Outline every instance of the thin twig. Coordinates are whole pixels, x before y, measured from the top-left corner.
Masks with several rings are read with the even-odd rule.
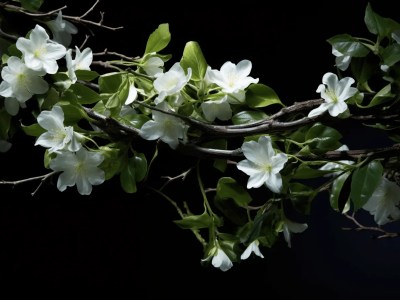
[[[95,0],[97,1],[92,5],[93,6],[89,8],[84,14],[80,16],[81,19],[85,18],[89,13],[93,11],[96,6],[97,6],[100,1],[99,0]]]
[[[10,181],[0,180],[0,185],[10,185],[15,186],[29,182],[33,181],[40,180],[40,182],[36,189],[30,194],[33,196],[34,196],[46,180],[55,174],[59,172],[56,171],[53,171],[49,173],[44,175],[32,177],[14,181]]]
[[[5,32],[0,28],[0,36],[4,37],[13,41],[17,41],[18,40],[18,36],[17,36],[10,34],[9,34]]]
[[[380,239],[383,238],[396,238],[400,236],[400,233],[394,232],[389,232],[379,227],[367,226],[362,225],[354,216],[354,212],[351,216],[345,213],[344,216],[353,222],[356,226],[356,228],[342,228],[345,230],[367,231],[371,231],[381,233],[376,237]]]
[[[28,11],[21,7],[6,3],[0,3],[0,7],[21,13],[28,16],[35,17],[46,17],[51,16],[56,14],[60,11],[66,8],[68,7],[65,4],[64,6],[57,9],[52,10],[48,12],[39,12],[33,13]]]

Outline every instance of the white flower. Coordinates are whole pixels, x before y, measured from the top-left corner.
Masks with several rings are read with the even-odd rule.
[[[304,223],[297,223],[292,221],[285,218],[284,221],[282,228],[282,229],[284,236],[289,248],[291,247],[291,233],[300,233],[304,231],[308,228],[308,225]]]
[[[264,258],[264,257],[260,251],[259,246],[259,242],[258,240],[254,240],[253,242],[249,244],[245,251],[242,253],[241,258],[243,260],[247,259],[250,255],[253,252],[258,256],[262,258]]]
[[[348,160],[341,160],[338,162],[343,163],[341,164],[333,162],[326,163],[326,164],[319,168],[319,170],[328,171],[333,170],[337,170],[337,171],[330,173],[324,176],[336,176],[343,172],[342,170],[345,170],[343,164],[352,165],[355,162]],[[342,146],[335,150],[336,151],[348,151],[349,149],[347,145],[342,145]],[[344,175],[343,173],[342,177]]]
[[[77,80],[77,77],[75,73],[76,70],[90,70],[90,66],[92,62],[93,58],[92,50],[90,48],[86,48],[81,52],[78,47],[76,47],[75,58],[73,61],[72,56],[72,49],[68,50],[65,57],[67,66],[68,74],[68,76],[74,84]]]
[[[400,203],[400,187],[394,182],[390,181],[383,176],[378,186],[373,193],[370,198],[362,208],[369,211],[371,215],[374,215],[375,222],[379,225],[383,225],[389,222],[400,219],[400,211],[398,207]]]
[[[350,64],[351,60],[351,56],[347,55],[345,55],[334,48],[332,46],[332,54],[336,56],[335,60],[335,64],[337,68],[338,68],[342,71],[345,71],[348,67]]]
[[[230,259],[222,249],[218,248],[217,247],[217,251],[214,255],[212,259],[212,265],[217,268],[219,268],[224,272],[230,269],[233,265],[232,261]]]
[[[270,137],[266,136],[261,136],[257,142],[254,141],[246,142],[242,145],[242,150],[246,159],[241,161],[237,164],[237,168],[250,176],[247,184],[247,188],[257,188],[264,184],[274,193],[280,193],[282,186],[282,179],[279,171],[283,169],[284,165],[288,160],[287,154],[281,153],[275,153]]]
[[[7,152],[11,147],[13,145],[9,142],[5,140],[0,139],[0,152],[5,153],[3,152]]]
[[[67,47],[70,45],[72,38],[72,34],[76,34],[78,31],[77,27],[70,22],[65,20],[64,19],[63,21],[61,9],[55,19],[45,23],[50,29],[52,32],[53,36],[53,40]]]
[[[229,61],[223,64],[220,70],[211,70],[207,72],[208,80],[222,88],[222,92],[228,94],[232,97],[237,99],[236,100],[231,102],[240,102],[244,100],[244,91],[250,84],[254,83],[258,83],[259,79],[255,79],[249,76],[252,67],[252,63],[248,60],[242,60],[236,65]]]
[[[13,56],[8,59],[7,64],[1,71],[1,76],[3,80],[0,85],[0,95],[4,97],[12,97],[17,99],[21,104],[31,98],[33,94],[42,94],[48,91],[48,83],[39,76],[45,75],[45,72],[41,71],[35,71],[28,68],[19,58]]]
[[[65,127],[63,121],[64,123],[64,115],[63,111],[60,106],[54,106],[51,111],[43,111],[38,115],[37,120],[41,127],[48,131],[39,136],[35,144],[36,145],[40,145],[46,148],[49,148],[50,153],[65,149],[66,148],[70,151],[78,151],[81,147],[79,140],[82,139],[82,135],[74,131],[72,126]]]
[[[179,94],[182,89],[189,81],[191,77],[192,73],[191,68],[188,68],[186,76],[183,69],[179,63],[175,63],[168,72],[161,74],[156,74],[158,75],[157,79],[153,82],[154,88],[159,95],[155,100],[155,104],[161,103],[166,97]]]
[[[320,107],[314,109],[309,112],[308,117],[313,117],[321,114],[328,111],[331,116],[335,117],[347,110],[347,105],[345,101],[356,94],[358,90],[353,87],[349,87],[356,81],[352,78],[348,77],[342,78],[339,82],[337,75],[329,72],[324,75],[322,80],[323,84],[320,84],[316,91],[316,92],[321,93],[321,97],[326,101],[319,106]]]
[[[155,56],[153,57],[151,57],[147,60],[146,60],[142,66],[147,75],[152,76],[156,76],[163,72],[164,61],[159,57]]]
[[[98,167],[104,159],[103,155],[100,153],[96,153],[88,151],[84,148],[79,149],[76,153],[72,152],[62,151],[50,162],[50,168],[56,171],[62,172],[59,177],[57,183],[57,187],[60,191],[64,191],[67,187],[71,187],[76,184],[78,191],[81,195],[89,195],[92,190],[92,185],[98,185],[103,183],[105,179],[105,172]]]
[[[204,116],[208,121],[212,122],[217,118],[224,121],[229,120],[232,116],[232,110],[228,101],[227,100],[227,96],[225,96],[221,99],[217,100],[212,100],[204,102],[201,104],[201,108],[203,112]]]
[[[125,105],[128,105],[132,103],[137,99],[138,95],[138,91],[136,87],[135,88],[133,81],[131,84],[130,82],[129,89],[127,99],[125,101]]]
[[[168,144],[172,149],[176,149],[178,145],[180,140],[186,141],[187,125],[180,119],[176,117],[154,110],[152,114],[153,120],[147,121],[142,127],[140,133],[141,137],[147,140],[154,140],[160,138],[164,142]],[[165,103],[158,104],[156,107],[161,109],[170,111]]]
[[[44,28],[37,24],[33,30],[32,30],[28,39],[21,37],[17,40],[16,45],[17,47],[23,54],[24,61],[27,67],[33,70],[38,71],[44,71],[49,74],[54,74],[58,71],[58,66],[56,60],[62,58],[66,54],[66,50],[64,46],[56,42],[51,41],[49,37]]]
[[[399,44],[400,44],[400,31],[399,29],[394,31],[393,31],[391,35],[392,38]]]

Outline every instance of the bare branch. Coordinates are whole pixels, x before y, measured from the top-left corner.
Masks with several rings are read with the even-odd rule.
[[[80,16],[81,19],[85,18],[89,13],[93,11],[96,6],[97,6],[100,1],[101,0],[96,0],[96,2],[92,5],[93,6],[89,8],[84,14]]]
[[[13,41],[17,41],[18,38],[19,37],[11,34],[9,34],[5,32],[0,28],[0,36],[5,37],[3,38],[9,39]]]
[[[362,225],[354,216],[354,212],[351,216],[347,214],[344,214],[344,216],[353,222],[356,226],[356,228],[342,228],[345,230],[367,231],[370,231],[378,233],[377,239],[387,238],[396,238],[400,236],[400,233],[396,232],[389,232],[385,230],[380,227],[366,226]]]
[[[40,180],[40,182],[38,186],[31,194],[33,196],[35,195],[45,181],[55,174],[59,172],[56,171],[53,171],[49,173],[44,175],[32,177],[24,179],[14,181],[10,181],[0,180],[0,185],[9,185],[16,186],[25,183],[33,181]]]

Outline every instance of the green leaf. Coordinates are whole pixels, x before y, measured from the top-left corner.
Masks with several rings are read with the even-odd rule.
[[[354,209],[357,210],[363,206],[366,203],[373,193],[381,180],[383,172],[383,167],[381,163],[377,160],[373,160],[365,166],[361,167],[354,171],[351,182],[351,191],[350,196],[354,205]]]
[[[145,123],[151,119],[147,116],[142,114],[136,113],[131,113],[133,114],[128,114],[123,116],[122,118],[130,123],[128,124],[131,125],[136,128],[140,129],[143,125]]]
[[[331,173],[330,171],[325,171],[317,169],[315,169],[306,164],[302,163],[304,164],[300,164],[298,168],[295,171],[293,177],[295,179],[305,179],[318,178],[324,175]]]
[[[7,112],[4,107],[1,109],[0,110],[0,139],[7,140],[8,138],[8,134],[10,127],[11,121],[11,117]]]
[[[344,55],[350,56],[353,57],[364,57],[369,53],[369,49],[362,43],[357,39],[347,34],[341,34],[333,37],[327,40],[332,46],[335,49]]]
[[[191,79],[194,81],[198,81],[203,80],[208,66],[200,47],[198,43],[193,41],[189,41],[191,42],[186,43],[180,65],[186,70],[191,67],[192,71],[192,75]]]
[[[165,23],[166,24],[162,24],[150,35],[146,45],[145,54],[156,52],[158,52],[162,50],[169,44],[171,37],[169,30],[169,24]]]
[[[51,87],[47,93],[44,99],[40,105],[42,111],[43,110],[51,110],[51,109],[59,100],[59,94],[55,88]]]
[[[21,126],[21,127],[25,134],[26,134],[30,136],[38,137],[39,136],[46,131],[45,129],[40,126],[41,125],[37,124],[38,123],[26,126],[25,127],[22,123]]]
[[[225,199],[233,199],[238,206],[243,207],[247,207],[249,203],[250,203],[252,199],[247,190],[238,184],[233,178],[227,177],[223,177],[219,179],[217,186],[216,197],[222,200]]]
[[[348,211],[350,207],[349,204],[349,194],[350,190],[349,186],[349,182],[348,178],[351,173],[352,172],[346,172],[334,180],[332,184],[330,196],[330,203],[332,208],[337,211],[342,212],[344,213]],[[345,183],[347,183],[346,185],[345,187]],[[343,188],[343,193],[342,191]]]
[[[391,19],[382,17],[373,11],[371,6],[370,3],[368,3],[365,14],[365,16],[364,20],[367,27],[370,32],[379,36],[380,39],[386,37],[390,38],[391,32],[392,32],[400,27],[398,23]]]
[[[44,1],[45,0],[19,0],[19,1],[24,9],[31,11],[37,11],[42,5]]]
[[[99,75],[97,72],[89,70],[76,70],[75,73],[78,79],[84,81],[91,81],[100,76]]]
[[[265,112],[259,111],[242,111],[232,116],[232,121],[234,125],[249,124],[255,122],[266,119],[269,116],[264,113]]]
[[[147,173],[147,161],[145,155],[142,153],[137,153],[133,159],[134,159],[135,177],[136,181],[138,182],[142,181],[145,177]]]
[[[126,146],[122,144],[109,144],[109,145],[98,147],[104,157],[104,159],[100,166],[100,167],[105,173],[105,180],[109,180],[121,171],[122,164],[125,160],[126,154]]]
[[[300,212],[305,214],[309,214],[311,209],[312,200],[313,200],[317,193],[314,188],[305,185],[300,183],[290,183],[289,189],[290,193],[289,194],[294,208]]]
[[[273,89],[265,85],[261,84],[252,84],[248,89],[246,93],[246,103],[250,106],[248,107],[254,108],[265,107],[274,104],[278,104],[283,106],[283,105],[278,96]]]
[[[120,175],[120,179],[121,185],[123,189],[126,193],[135,193],[137,190],[135,172],[135,162],[134,158],[131,158],[126,160],[125,166],[123,167]]]
[[[311,151],[316,152],[325,152],[331,150],[335,150],[341,146],[340,140],[342,136],[338,131],[333,128],[324,125],[320,123],[315,123],[309,130],[306,135],[306,140]]]
[[[381,54],[384,64],[390,67],[400,61],[400,44],[396,44],[398,43],[394,44],[393,44],[384,49]]]
[[[199,215],[194,215],[186,216],[181,220],[176,220],[173,222],[183,229],[193,229],[195,230],[203,228],[209,228],[212,223],[212,219],[205,211],[203,214]]]
[[[92,104],[98,102],[100,99],[100,95],[91,89],[81,84],[77,83],[73,84],[70,88],[74,93],[78,102],[81,104]]]
[[[114,93],[118,91],[120,86],[122,82],[122,74],[115,72],[106,74],[100,76],[98,81],[99,85],[99,89],[101,93]]]
[[[358,100],[358,102],[356,102],[357,106],[361,108],[368,108],[383,104],[393,99],[395,95],[391,93],[391,84],[388,84],[375,94],[375,95],[368,105],[361,105]]]

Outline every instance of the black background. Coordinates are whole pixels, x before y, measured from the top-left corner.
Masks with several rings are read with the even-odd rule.
[[[0,186],[0,284],[6,287],[64,288],[122,288],[140,299],[153,299],[160,294],[164,297],[173,296],[178,300],[193,296],[261,296],[270,299],[285,299],[306,296],[316,296],[323,299],[340,299],[382,296],[396,296],[398,292],[400,244],[398,240],[375,240],[370,233],[343,231],[341,227],[351,226],[345,218],[330,210],[327,195],[318,198],[308,219],[309,229],[300,235],[294,236],[291,250],[281,239],[273,249],[263,251],[266,259],[252,258],[236,265],[226,273],[212,267],[201,266],[202,248],[190,232],[180,229],[170,221],[177,218],[175,211],[166,201],[146,192],[128,195],[121,192],[116,179],[95,188],[91,196],[81,197],[74,187],[60,194],[53,185],[45,185],[33,198],[29,194],[38,186],[30,183],[13,188]],[[144,3],[115,0],[101,2],[99,6],[105,13],[105,24],[117,26],[124,25],[124,30],[113,32],[94,29],[95,35],[87,41],[95,53],[106,49],[134,56],[143,54],[148,35],[161,23],[169,23],[172,39],[168,48],[162,52],[173,54],[170,65],[180,60],[185,43],[191,40],[198,41],[209,64],[217,70],[227,60],[236,63],[246,58],[253,62],[252,76],[274,88],[284,103],[315,98],[315,91],[324,73],[335,70],[331,47],[325,40],[336,34],[347,33],[357,36],[369,36],[363,21],[367,1],[344,1],[260,2],[242,1],[225,5],[200,1],[184,2],[178,5],[148,1]],[[12,152],[0,155],[0,178],[10,180],[43,174],[41,155],[43,150],[17,134]],[[193,201],[198,200],[191,181],[172,185],[169,191],[173,196]],[[153,175],[172,175],[173,165],[190,162],[166,149],[163,157],[169,161]],[[393,1],[370,1],[374,10],[380,14],[400,21],[400,16],[393,7]],[[85,0],[60,2],[69,4],[64,14],[80,15],[94,2]],[[354,147],[374,146],[377,136],[346,136],[345,142]],[[365,213],[361,215],[363,221],[370,222],[370,216]],[[52,1],[45,7],[54,8],[59,4]],[[98,15],[93,12],[92,17],[97,20]]]

